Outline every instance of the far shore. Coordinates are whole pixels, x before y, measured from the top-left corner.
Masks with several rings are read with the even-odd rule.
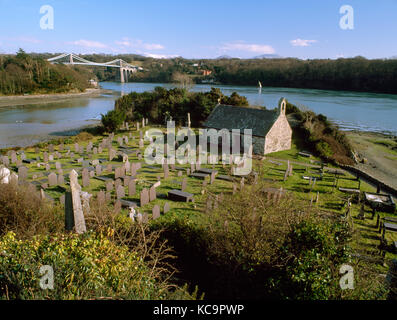
[[[46,103],[57,102],[70,99],[86,97],[94,97],[105,93],[110,94],[114,92],[111,90],[107,90],[99,88],[91,88],[84,91],[85,92],[75,93],[66,93],[44,94],[21,95],[13,96],[0,96],[0,107],[7,107],[18,106],[28,104],[37,104]]]

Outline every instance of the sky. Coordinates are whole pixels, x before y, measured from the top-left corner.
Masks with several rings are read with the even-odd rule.
[[[397,56],[397,0],[279,0],[275,1],[265,0],[127,0],[0,0],[0,53],[15,53],[20,47],[29,52],[74,53],[105,53],[110,54],[133,53],[160,58],[179,56],[186,58],[214,58],[225,55],[233,57],[248,58],[268,54],[284,57],[296,57],[302,59],[352,57],[360,55],[370,59]],[[348,11],[340,9],[346,5],[351,6]]]

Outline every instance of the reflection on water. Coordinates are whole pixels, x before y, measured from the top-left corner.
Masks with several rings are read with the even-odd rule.
[[[269,109],[276,107],[280,98],[285,97],[293,104],[305,106],[317,113],[323,114],[346,130],[354,129],[368,131],[374,131],[397,134],[397,95],[379,94],[360,92],[335,91],[308,89],[282,88],[263,87],[260,89],[257,87],[235,86],[231,85],[196,85],[191,91],[208,91],[213,87],[220,88],[223,93],[229,95],[235,91],[241,95],[246,96],[251,105],[261,106],[265,106]],[[152,90],[157,86],[168,88],[174,87],[172,84],[152,83],[127,83],[123,84],[110,82],[106,82],[101,84],[104,88],[126,93],[133,91],[140,92]]]
[[[346,130],[356,129],[360,130],[385,132],[397,134],[397,95],[363,93],[287,88],[252,87],[225,85],[196,85],[191,90],[197,92],[209,91],[213,87],[220,88],[223,93],[229,95],[235,92],[246,97],[251,105],[262,106],[272,109],[276,107],[280,98],[285,97],[292,103],[305,106],[317,113],[322,113]],[[157,86],[168,88],[173,88],[174,84],[150,83],[128,83],[104,82],[100,85],[105,89],[113,90],[115,94],[104,94],[99,97],[89,97],[76,98],[65,101],[0,108],[0,147],[30,144],[29,139],[33,141],[40,140],[40,136],[47,135],[68,130],[72,130],[92,122],[87,120],[100,120],[101,115],[114,108],[114,100],[120,96],[134,91],[138,92],[151,91]]]

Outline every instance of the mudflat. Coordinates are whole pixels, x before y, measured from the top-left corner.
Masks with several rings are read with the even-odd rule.
[[[391,186],[397,189],[397,137],[380,133],[353,131],[345,132],[357,154],[361,160],[361,162],[355,166],[366,172],[378,179]]]
[[[86,89],[86,91],[82,92],[65,93],[55,94],[39,94],[29,95],[7,96],[0,96],[0,107],[6,107],[23,105],[28,104],[38,104],[56,102],[75,98],[88,97],[92,97],[97,96],[101,94],[108,93],[112,93],[112,90],[96,89]]]

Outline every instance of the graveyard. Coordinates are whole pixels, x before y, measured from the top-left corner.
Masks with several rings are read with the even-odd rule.
[[[366,195],[380,193],[375,187],[334,165],[324,163],[318,158],[298,148],[293,140],[291,149],[262,156],[253,156],[253,172],[246,176],[233,175],[232,165],[219,162],[215,164],[146,164],[143,158],[144,150],[151,142],[144,138],[145,131],[153,127],[144,121],[133,125],[126,123],[116,133],[92,136],[89,140],[81,141],[77,137],[61,141],[56,141],[16,150],[3,150],[0,163],[10,170],[9,181],[31,184],[44,200],[62,207],[65,213],[65,230],[85,234],[84,217],[88,214],[90,205],[105,207],[116,214],[129,218],[135,224],[147,224],[155,229],[179,219],[191,224],[206,226],[208,213],[220,206],[225,195],[232,196],[244,191],[248,193],[257,185],[263,185],[263,200],[277,204],[284,197],[292,197],[326,219],[346,222],[355,235],[349,243],[352,251],[351,259],[361,268],[375,270],[379,274],[387,274],[388,262],[397,257],[397,241],[395,207],[393,198],[387,199],[386,211],[384,206],[373,206]]]

